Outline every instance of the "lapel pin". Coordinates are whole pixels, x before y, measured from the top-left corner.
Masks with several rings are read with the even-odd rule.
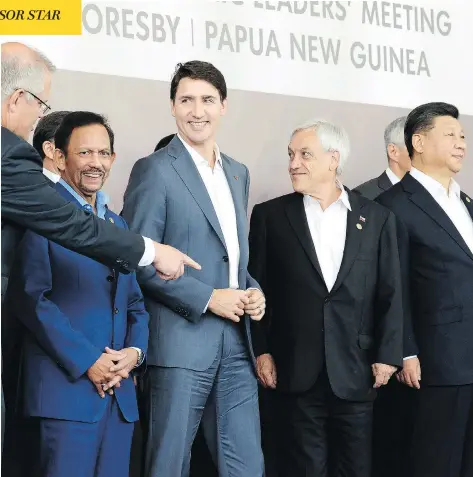
[[[362,230],[363,227],[361,227],[363,226],[359,223],[356,224],[357,229]]]
[[[469,203],[471,202],[471,199],[467,196],[465,196],[466,201]]]
[[[361,216],[359,218],[360,223],[361,222],[366,222],[366,221],[365,217]]]
[[[240,178],[238,176],[234,176],[235,180],[238,180]]]
[[[114,223],[114,219],[111,217],[110,216],[109,221],[112,223]]]

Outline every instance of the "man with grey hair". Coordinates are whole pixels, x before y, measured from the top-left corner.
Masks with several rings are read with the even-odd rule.
[[[376,389],[386,384],[402,361],[402,301],[400,285],[400,271],[394,215],[380,205],[352,192],[342,185],[340,177],[349,154],[349,139],[342,127],[324,121],[311,121],[292,132],[288,149],[290,174],[294,192],[255,206],[251,219],[249,269],[259,282],[267,298],[266,323],[252,323],[253,346],[257,360],[258,378],[263,386],[272,389],[277,420],[277,451],[267,449],[278,456],[280,476],[370,477],[372,412]]]
[[[94,214],[88,213],[70,204],[55,191],[42,173],[42,160],[36,151],[26,142],[37,120],[50,110],[48,103],[52,75],[56,69],[51,61],[40,52],[20,43],[4,43],[1,48],[1,100],[2,210],[2,300],[5,291],[15,252],[24,228],[28,228],[65,247],[111,266],[127,274],[138,266],[154,265],[158,273],[165,279],[175,279],[184,273],[184,264],[199,268],[198,264],[174,248],[157,243],[97,218]]]
[[[355,188],[354,191],[359,193],[369,199],[373,200],[379,195],[401,180],[411,167],[411,163],[407,149],[404,140],[404,126],[407,118],[404,116],[393,120],[386,128],[384,134],[385,147],[388,160],[388,167],[379,177],[371,179]]]

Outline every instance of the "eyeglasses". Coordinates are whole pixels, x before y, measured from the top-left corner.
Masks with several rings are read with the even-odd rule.
[[[37,101],[40,106],[40,110],[43,115],[50,111],[52,109],[51,108],[47,103],[42,100],[37,96],[35,94],[28,90],[24,90],[24,91],[32,96]],[[17,88],[17,90],[21,89],[22,88]]]

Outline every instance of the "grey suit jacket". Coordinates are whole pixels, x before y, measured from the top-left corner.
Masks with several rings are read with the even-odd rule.
[[[367,198],[373,200],[377,197],[382,193],[392,187],[392,184],[385,171],[378,177],[370,180],[356,187],[353,191],[358,193]]]
[[[176,280],[167,282],[158,277],[153,267],[141,268],[137,274],[150,316],[150,339],[147,357],[148,365],[204,370],[211,365],[217,354],[225,320],[209,312],[203,313],[214,289],[229,288],[229,262],[224,237],[215,211],[204,183],[190,155],[177,135],[168,146],[136,162],[132,170],[125,196],[122,214],[132,229],[159,242],[173,246],[187,254],[202,265],[202,270],[198,271],[187,267],[183,276]],[[233,198],[236,214],[240,251],[239,276],[240,289],[260,286],[247,272],[248,256],[248,230],[247,211],[249,184],[249,172],[245,166],[222,154],[223,166]],[[250,356],[254,360],[251,344],[249,317],[245,316],[244,325]]]

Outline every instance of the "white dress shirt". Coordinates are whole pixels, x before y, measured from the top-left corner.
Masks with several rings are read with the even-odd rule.
[[[191,156],[204,183],[217,216],[225,241],[227,253],[229,260],[229,288],[238,289],[239,285],[238,275],[240,256],[240,251],[235,209],[232,195],[224,170],[220,152],[218,146],[215,144],[215,164],[213,169],[205,158],[183,140],[179,134],[177,135]]]
[[[401,181],[400,180],[396,174],[388,167],[385,172],[386,172],[387,175],[392,184],[393,185],[394,185]]]
[[[334,285],[339,272],[344,252],[346,238],[347,218],[348,210],[352,211],[348,195],[340,182],[337,182],[337,186],[341,189],[340,197],[328,207],[322,211],[319,201],[308,195],[304,195],[304,206],[310,232],[314,245],[325,283],[329,292],[330,292]]]
[[[436,180],[415,168],[411,168],[410,175],[423,185],[448,216],[466,243],[473,254],[473,221],[466,207],[461,198],[460,192],[461,190],[459,185],[455,180],[451,179],[448,191]]]
[[[54,183],[57,183],[61,178],[62,177],[58,174],[51,171],[44,167],[43,168],[43,173],[48,179]]]

